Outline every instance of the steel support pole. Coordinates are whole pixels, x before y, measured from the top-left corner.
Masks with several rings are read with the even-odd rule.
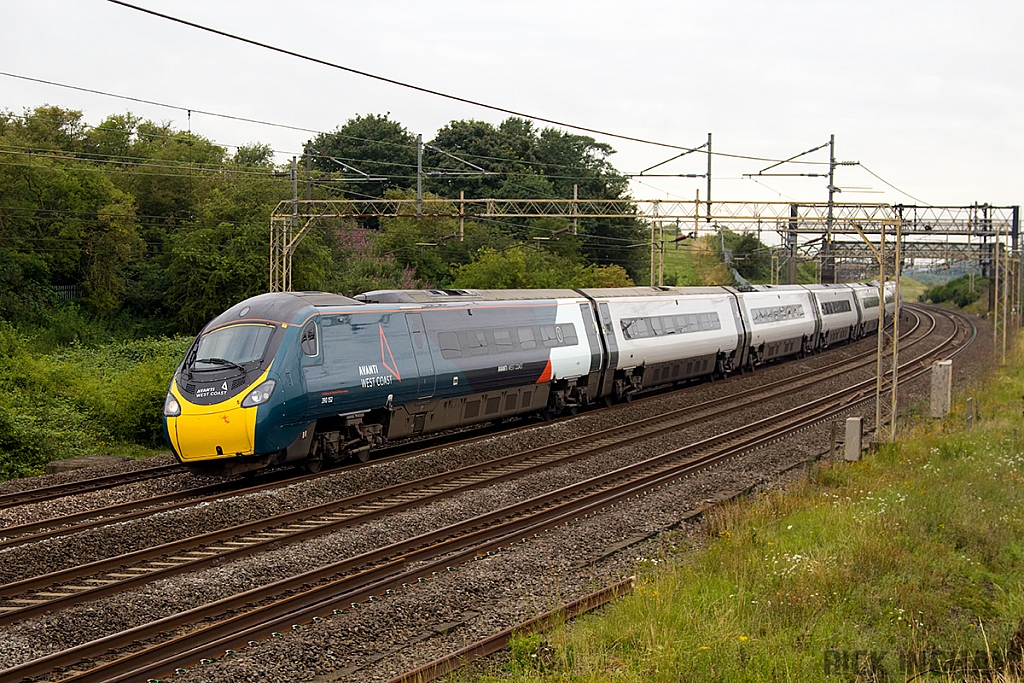
[[[895,227],[894,262],[894,314],[892,336],[891,398],[890,413],[890,441],[895,442],[897,425],[898,405],[898,376],[899,326],[901,311],[901,289],[900,285],[901,271],[901,254],[902,216],[898,216]]]
[[[423,149],[422,134],[417,134],[417,173],[416,216],[418,221],[422,216],[422,204],[423,200],[422,187],[422,153]]]
[[[711,191],[712,183],[712,135],[709,131],[708,135],[707,148],[707,211],[706,222],[711,222],[712,210],[712,195]]]
[[[658,282],[659,286],[664,286],[664,253],[665,249],[664,236],[664,223],[659,221],[659,275]]]
[[[650,226],[651,233],[650,244],[650,267],[649,284],[654,287],[655,263],[654,254],[655,244],[655,227],[657,222],[658,208],[658,204],[655,204],[653,208],[653,217]]]
[[[834,196],[836,189],[834,183],[834,173],[836,165],[834,147],[834,134],[831,134],[829,143],[830,155],[828,190],[827,221],[823,245],[824,255],[821,266],[820,281],[824,283],[832,283],[836,282],[835,273],[835,267],[831,249],[834,224]]]
[[[993,245],[994,254],[993,258],[992,279],[990,286],[990,290],[995,294],[991,296],[993,316],[993,340],[994,348],[999,349],[1000,307],[1000,283],[1001,279],[1000,264],[1000,240],[999,227],[997,224],[996,229],[996,233]],[[1000,363],[1005,362],[1003,358]]]
[[[292,291],[292,235],[298,223],[298,189],[297,166],[297,158],[293,155],[291,167],[291,176],[293,193],[292,204],[292,216],[287,228],[286,234],[283,247],[283,274],[282,291]]]
[[[876,440],[881,440],[882,432],[882,402],[884,369],[883,365],[885,330],[885,275],[885,228],[884,223],[881,228],[878,256],[879,268],[879,325],[876,336],[877,351],[876,356],[876,396],[875,429]]]

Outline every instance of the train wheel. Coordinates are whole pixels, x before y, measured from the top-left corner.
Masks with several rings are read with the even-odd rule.
[[[314,474],[319,473],[324,468],[324,456],[323,449],[319,447],[319,443],[316,443],[303,464],[303,468],[307,473]]]
[[[367,448],[357,450],[356,455],[360,463],[366,463],[370,458],[370,450],[371,449]]]

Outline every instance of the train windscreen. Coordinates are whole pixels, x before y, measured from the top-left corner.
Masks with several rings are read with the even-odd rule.
[[[239,366],[262,359],[275,328],[271,325],[234,325],[219,329],[204,336],[200,340],[195,355],[194,365],[204,367],[221,367],[225,365],[235,365]]]

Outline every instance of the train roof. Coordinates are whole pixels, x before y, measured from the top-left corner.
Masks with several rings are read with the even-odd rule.
[[[780,285],[763,284],[752,286],[753,291],[765,292],[772,291],[801,291],[806,292],[807,290],[806,286],[802,285]]]
[[[720,295],[726,293],[726,289],[718,286],[686,287],[655,286],[655,287],[592,288],[578,290],[589,297],[596,298],[637,297],[649,297],[653,296],[671,298],[676,298],[688,296],[713,294]]]
[[[476,301],[539,300],[574,298],[582,298],[579,293],[570,289],[517,289],[495,290],[455,289],[429,289],[427,290],[376,290],[356,295],[357,300],[368,303],[438,303]]]
[[[290,323],[307,307],[348,306],[362,306],[363,302],[341,295],[315,291],[305,292],[279,292],[262,294],[245,300],[233,306],[215,318],[207,325],[207,329],[212,329],[225,324],[248,320],[265,320]]]
[[[849,291],[851,289],[848,283],[824,283],[820,284],[811,284],[803,285],[806,289],[815,291],[832,290],[845,290]]]

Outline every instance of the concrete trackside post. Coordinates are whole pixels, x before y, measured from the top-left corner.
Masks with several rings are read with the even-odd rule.
[[[863,426],[863,417],[850,417],[846,420],[845,443],[845,450],[844,457],[846,461],[858,461],[861,459]]]
[[[931,392],[930,413],[932,418],[941,418],[948,414],[951,406],[952,371],[952,360],[943,360],[933,362],[931,374]]]

